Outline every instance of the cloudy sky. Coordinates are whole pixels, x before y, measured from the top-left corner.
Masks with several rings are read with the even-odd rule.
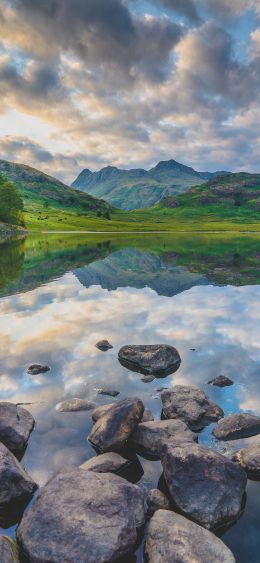
[[[201,170],[221,169],[259,171],[260,124],[260,0],[152,0],[0,0],[0,158],[31,164],[70,183],[83,167],[98,169],[110,163],[120,167],[149,167],[162,159],[173,158]]]

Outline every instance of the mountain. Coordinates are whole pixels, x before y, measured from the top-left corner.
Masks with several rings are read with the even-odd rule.
[[[16,184],[23,198],[25,209],[28,213],[43,212],[48,213],[51,208],[57,211],[72,211],[83,214],[88,213],[97,214],[98,211],[101,215],[109,209],[109,205],[105,202],[85,193],[77,191],[58,180],[38,170],[26,165],[0,160],[0,172]]]
[[[224,172],[208,173],[210,172],[197,172],[192,168],[179,163],[173,160],[159,162],[154,168],[149,170],[139,169],[122,170],[112,166],[108,166],[97,172],[92,172],[88,169],[83,170],[72,184],[73,188],[86,192],[109,202],[116,207],[127,210],[131,210],[150,207],[168,195],[176,195],[186,190],[192,186],[200,184]]]

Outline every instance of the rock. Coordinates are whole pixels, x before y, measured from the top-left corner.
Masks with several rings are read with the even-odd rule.
[[[114,348],[113,347],[108,341],[109,340],[101,340],[95,344],[96,348],[104,352],[109,350],[110,349]]]
[[[0,443],[0,525],[5,528],[17,523],[22,513],[37,487],[37,486],[25,471],[14,455],[8,450],[4,444]]]
[[[120,392],[115,390],[104,388],[100,389],[98,389],[98,394],[103,395],[114,397],[118,396],[120,393]]]
[[[19,563],[19,556],[18,547],[15,541],[14,542],[11,538],[4,536],[0,536],[0,559],[1,563]]]
[[[158,377],[162,377],[176,372],[180,365],[181,361],[180,355],[174,347],[167,345],[130,345],[120,348],[118,356],[119,362],[125,367],[133,371],[137,371],[146,375],[150,374]]]
[[[169,444],[164,447],[162,462],[165,480],[173,503],[184,515],[208,529],[215,529],[232,524],[239,516],[241,512],[242,502],[247,480],[245,472],[232,461],[223,455],[195,443],[176,446]]]
[[[31,433],[34,427],[35,423],[34,419],[30,413],[24,408],[8,402],[0,402],[0,441],[20,459],[22,456],[26,447]]]
[[[108,452],[95,457],[90,459],[81,465],[80,468],[85,470],[92,471],[99,473],[105,473],[109,472],[114,473],[119,473],[123,468],[131,462],[118,454],[113,452]]]
[[[164,391],[161,396],[163,407],[163,415],[169,419],[180,418],[188,425],[191,430],[196,432],[199,431],[211,423],[219,420],[224,414],[221,408],[217,405],[209,400],[203,391],[196,387],[177,385],[174,388]]]
[[[172,505],[171,503],[164,493],[163,493],[158,489],[151,489],[148,493],[146,501],[147,502],[148,510],[148,515],[151,516],[158,510],[162,509],[163,510],[172,510]]]
[[[145,383],[149,383],[153,381],[154,381],[155,377],[154,375],[144,375],[141,379],[142,382]]]
[[[35,501],[24,516],[18,528],[17,537],[25,555],[31,563],[62,563],[66,561],[73,563],[86,561],[90,563],[103,563],[116,560],[134,551],[137,538],[137,529],[144,524],[143,493],[139,487],[129,483],[120,477],[109,473],[105,474],[75,468],[57,474],[43,487]]]
[[[180,420],[177,419],[173,420],[150,421],[145,423],[140,423],[130,438],[131,441],[138,449],[144,455],[160,457],[162,452],[162,447],[167,443],[171,441],[182,444],[188,442],[192,442],[197,439],[197,435],[190,431],[185,423]]]
[[[235,559],[231,551],[226,547],[224,543],[211,532],[196,524],[190,521],[178,514],[164,510],[158,510],[152,518],[149,525],[145,551],[148,563],[235,563]]]
[[[232,414],[225,417],[217,424],[212,433],[217,440],[232,440],[249,437],[260,433],[260,417],[252,415],[248,413],[239,413],[235,414]]]
[[[154,421],[154,418],[152,413],[149,409],[145,409],[143,415],[142,420],[141,418],[141,422],[145,422]]]
[[[37,375],[41,374],[46,373],[49,371],[50,371],[50,367],[46,365],[34,364],[31,364],[27,370],[27,373],[31,375]]]
[[[78,398],[72,398],[59,403],[56,406],[56,410],[60,412],[74,412],[85,411],[90,410],[95,408],[96,406],[95,404],[87,400],[85,400]]]
[[[92,420],[95,422],[100,419],[103,415],[107,413],[110,408],[115,404],[113,403],[111,404],[103,405],[99,407],[96,408],[92,413]]]
[[[129,398],[116,403],[100,418],[97,421],[93,427],[88,438],[91,443],[97,450],[102,452],[113,451],[118,451],[123,447],[130,436],[133,432],[143,416],[144,408],[142,401],[137,398]]]
[[[233,456],[233,460],[239,463],[241,467],[245,470],[249,478],[260,480],[260,444],[253,446],[244,448],[240,450]]]
[[[112,404],[109,404],[98,407],[93,411],[92,416],[93,421],[95,422],[105,414],[107,413],[109,409],[113,406],[113,402]],[[141,422],[146,422],[154,420],[154,418],[150,410],[145,408]]]
[[[212,384],[210,385],[221,387],[230,386],[234,384],[234,382],[227,377],[222,375],[219,375],[219,376],[208,382],[208,384]]]

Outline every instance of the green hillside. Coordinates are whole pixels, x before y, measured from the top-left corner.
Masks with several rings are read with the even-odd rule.
[[[214,173],[202,172],[197,172],[192,168],[179,163],[173,160],[159,162],[155,167],[148,171],[143,169],[121,170],[113,166],[109,166],[93,173],[88,169],[82,171],[72,185],[75,188],[104,199],[116,207],[127,210],[132,210],[140,208],[147,208],[157,203],[167,195],[176,195],[186,190],[195,185],[199,185],[215,175]]]
[[[81,219],[88,217],[105,216],[110,209],[110,205],[94,197],[71,188],[54,178],[26,165],[0,160],[0,172],[7,178],[15,183],[22,197],[24,204],[24,213],[26,225],[41,229],[48,225],[55,229],[61,229],[63,224],[76,218]]]

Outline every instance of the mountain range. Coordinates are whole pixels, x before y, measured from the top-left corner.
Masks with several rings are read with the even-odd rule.
[[[148,171],[144,169],[135,169],[125,170],[112,166],[108,166],[96,172],[92,172],[88,169],[84,169],[72,184],[73,188],[85,192],[94,196],[105,200],[115,207],[130,211],[140,208],[147,208],[157,203],[162,199],[168,196],[178,195],[193,186],[199,185],[215,177],[227,173],[221,171],[213,173],[207,172],[199,172],[172,159],[167,161],[162,161]]]

